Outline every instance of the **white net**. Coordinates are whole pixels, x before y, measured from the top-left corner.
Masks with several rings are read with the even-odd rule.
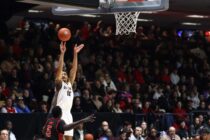
[[[114,16],[115,14],[116,26],[116,35],[129,35],[131,33],[136,33],[137,21],[138,17],[140,13],[141,12],[128,12],[126,13],[115,13]]]

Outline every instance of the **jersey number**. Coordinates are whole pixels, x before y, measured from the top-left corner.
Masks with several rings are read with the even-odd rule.
[[[71,96],[71,93],[69,89],[67,92],[67,96]]]

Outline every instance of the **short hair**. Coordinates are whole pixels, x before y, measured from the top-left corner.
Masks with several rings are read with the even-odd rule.
[[[2,129],[0,132],[0,136],[3,132],[7,132],[7,135],[9,133],[7,129]]]
[[[54,118],[58,118],[61,117],[62,113],[62,111],[60,107],[59,106],[55,106],[52,110],[52,115]]]
[[[170,126],[169,129],[169,131],[176,131],[176,128],[172,126]]]

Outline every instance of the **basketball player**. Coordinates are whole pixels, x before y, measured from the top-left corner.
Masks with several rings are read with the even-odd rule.
[[[73,102],[73,98],[74,96],[72,86],[76,77],[78,61],[78,54],[80,51],[84,46],[83,44],[79,45],[80,46],[75,45],[73,50],[74,50],[72,67],[69,73],[69,77],[66,72],[63,71],[64,61],[64,57],[66,50],[66,42],[61,42],[60,49],[60,54],[56,76],[55,82],[56,90],[52,103],[50,111],[55,105],[56,105],[60,107],[62,110],[62,115],[61,120],[62,118],[65,122],[65,123],[69,124],[73,122],[73,120],[72,116],[70,112],[72,107]],[[64,136],[65,140],[72,140],[73,136],[73,129],[69,130],[64,132]]]
[[[67,124],[61,119],[60,119],[62,115],[62,111],[60,107],[59,106],[55,106],[52,110],[52,113],[53,117],[48,119],[45,124],[43,128],[43,134],[47,140],[63,140],[63,134],[65,130],[70,130],[74,128],[80,124],[87,122],[91,122],[94,121],[95,118],[94,115],[91,115],[85,118],[75,122],[68,124]]]

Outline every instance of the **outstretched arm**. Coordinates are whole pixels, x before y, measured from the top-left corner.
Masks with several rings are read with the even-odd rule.
[[[76,77],[77,70],[78,64],[78,54],[80,51],[84,46],[84,44],[80,44],[79,46],[75,45],[74,48],[74,53],[72,67],[70,71],[69,76],[68,82],[70,82],[73,86],[74,81]]]
[[[62,77],[62,73],[64,62],[64,55],[66,51],[66,42],[61,42],[60,47],[60,54],[59,58],[58,67],[56,71],[56,79],[55,77],[56,90],[58,90],[61,86]],[[51,104],[51,105],[48,116],[49,117],[52,110],[55,105],[56,107],[57,101],[57,99],[58,93],[56,92],[53,97]]]
[[[66,51],[66,42],[61,42],[60,47],[60,53],[61,51],[59,58],[58,66],[56,74],[56,79],[54,80],[58,81],[61,81],[62,79],[62,73],[64,62],[64,55]]]
[[[64,131],[68,130],[73,129],[77,126],[82,123],[91,122],[93,122],[95,118],[94,114],[91,115],[85,118],[80,120],[67,125],[64,125],[63,130],[64,128]]]

